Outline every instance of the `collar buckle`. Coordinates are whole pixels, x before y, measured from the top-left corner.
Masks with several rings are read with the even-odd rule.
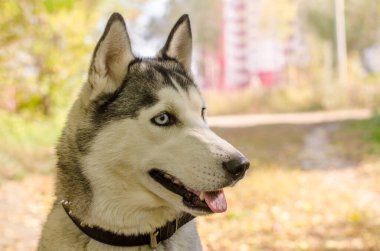
[[[151,232],[150,235],[150,244],[149,244],[152,249],[155,250],[156,250],[156,249],[158,246],[157,235],[158,237],[159,230],[154,231],[156,232]]]

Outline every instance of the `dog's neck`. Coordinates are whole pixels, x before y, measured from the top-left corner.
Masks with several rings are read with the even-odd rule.
[[[109,203],[106,207],[101,207],[98,203],[94,203],[90,211],[90,215],[85,220],[88,224],[100,226],[105,229],[118,233],[127,234],[135,234],[148,233],[152,232],[156,229],[163,226],[168,222],[180,217],[180,213],[173,210],[167,207],[147,209],[139,209],[137,208],[129,210],[126,203]]]
[[[71,202],[66,201],[67,208],[70,210],[67,213],[76,218],[80,219],[80,223],[84,226],[97,227],[114,233],[128,235],[135,235],[147,233],[151,233],[155,232],[159,228],[164,227],[167,223],[180,218],[183,217],[183,213],[178,214],[176,213],[170,214],[170,209],[161,208],[147,211],[148,210],[142,210],[137,213],[131,213],[127,215],[122,215],[118,217],[113,217],[112,214],[108,214],[108,216],[104,217],[105,213],[98,210],[89,210],[92,212],[93,216],[81,218],[77,217],[75,211],[76,206]],[[104,216],[99,216],[102,214]]]
[[[104,201],[103,203],[95,201],[92,202],[90,207],[84,203],[80,203],[79,200],[73,200],[76,202],[69,201],[70,214],[81,220],[84,225],[92,226],[96,226],[112,232],[126,235],[148,233],[153,232],[158,228],[162,227],[168,222],[172,221],[181,217],[183,213],[182,212],[178,212],[168,207],[146,208],[132,208],[128,206],[128,200],[119,200],[114,202],[110,201]]]
[[[62,208],[63,208],[67,214],[67,215],[81,232],[86,235],[90,238],[97,241],[108,245],[120,247],[132,247],[148,245],[154,250],[157,248],[159,243],[164,241],[172,237],[177,231],[180,228],[195,218],[195,216],[184,212],[181,216],[172,221],[167,222],[164,226],[157,228],[153,231],[148,233],[142,234],[138,234],[134,233],[129,235],[116,233],[116,232],[106,230],[101,227],[97,226],[89,226],[79,219],[74,216],[70,207],[73,204],[69,201],[61,200]]]
[[[82,193],[70,193],[70,194],[59,192],[57,194],[57,201],[66,200],[70,201],[70,209],[75,217],[79,218],[85,224],[91,226],[98,226],[102,228],[116,233],[127,234],[138,234],[151,232],[158,228],[163,226],[168,222],[180,217],[182,212],[175,210],[155,196],[150,197],[146,197],[146,191],[135,188],[121,187],[114,184],[110,183],[105,186],[91,186],[91,192]],[[76,185],[76,189],[85,190],[88,184],[85,182],[79,182],[80,186]],[[59,175],[58,188],[64,186],[59,184],[68,180],[61,180]],[[155,207],[146,207],[147,204],[155,205]],[[157,200],[153,203],[150,203],[149,200]]]

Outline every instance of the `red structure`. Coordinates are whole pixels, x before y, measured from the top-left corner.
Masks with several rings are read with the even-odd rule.
[[[203,53],[207,68],[204,69],[204,87],[209,88],[216,88],[220,90],[226,90],[244,88],[253,85],[259,84],[266,87],[272,86],[279,82],[285,66],[285,53],[284,44],[274,38],[263,37],[260,33],[259,24],[263,6],[266,0],[223,0],[223,11],[222,30],[220,40],[220,49],[214,57],[217,62],[212,62],[212,53]],[[219,67],[211,67],[212,63],[216,63]],[[217,76],[212,76],[217,73]]]

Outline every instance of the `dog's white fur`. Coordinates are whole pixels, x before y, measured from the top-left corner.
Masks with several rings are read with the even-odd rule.
[[[218,161],[219,157],[235,153],[235,149],[229,144],[214,134],[207,126],[200,115],[201,108],[203,103],[197,91],[190,89],[190,95],[183,93],[178,94],[175,90],[169,88],[159,91],[160,100],[158,104],[141,112],[138,120],[122,120],[112,123],[103,130],[94,141],[90,153],[85,158],[83,164],[86,175],[91,181],[95,190],[91,218],[87,220],[90,224],[100,223],[115,230],[126,232],[138,229],[140,233],[152,231],[152,227],[162,225],[169,219],[174,218],[182,211],[189,211],[194,214],[201,215],[199,211],[192,212],[182,204],[182,197],[169,191],[146,175],[150,168],[157,167],[181,180],[183,184],[195,190],[204,191],[211,191],[225,186],[226,175]],[[177,115],[183,124],[181,129],[166,130],[156,126],[148,121],[161,110],[168,110],[175,106]],[[146,205],[152,205],[151,209],[146,207]],[[123,214],[123,218],[118,217]]]
[[[141,110],[137,119],[121,119],[108,124],[99,131],[94,139],[88,152],[80,161],[83,173],[90,182],[93,195],[88,213],[84,215],[76,215],[88,225],[95,225],[116,232],[126,234],[148,233],[176,218],[182,211],[197,215],[203,215],[202,211],[192,210],[183,204],[182,197],[171,192],[155,181],[147,173],[152,168],[158,168],[176,177],[187,187],[200,191],[212,191],[232,184],[226,173],[222,168],[222,161],[231,155],[240,154],[235,148],[212,132],[201,115],[204,102],[198,90],[194,86],[185,91],[173,80],[178,90],[171,88],[162,88],[158,93],[159,101],[154,106]],[[67,138],[75,138],[75,133],[78,128],[85,128],[90,122],[86,115],[89,103],[101,94],[115,92],[127,71],[128,63],[134,58],[130,46],[128,35],[122,22],[115,20],[94,56],[93,67],[90,71],[88,81],[84,86],[68,117],[65,133]],[[88,238],[74,225],[64,211],[60,204],[56,202],[44,228],[39,247],[39,251],[48,250],[151,250],[148,246],[124,248],[109,246]],[[157,250],[201,250],[201,246],[196,230],[194,220],[179,229],[177,233],[157,248]],[[167,53],[176,58],[186,67],[190,68],[191,41],[187,38],[185,24],[181,24],[173,35],[173,42],[169,44]],[[164,129],[151,123],[150,119],[163,111],[171,111],[182,123],[181,128]]]

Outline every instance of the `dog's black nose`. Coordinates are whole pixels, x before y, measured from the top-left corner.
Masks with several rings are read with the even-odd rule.
[[[244,157],[240,156],[232,159],[223,163],[223,168],[236,179],[242,178],[244,174],[249,167],[250,166],[250,162]]]

